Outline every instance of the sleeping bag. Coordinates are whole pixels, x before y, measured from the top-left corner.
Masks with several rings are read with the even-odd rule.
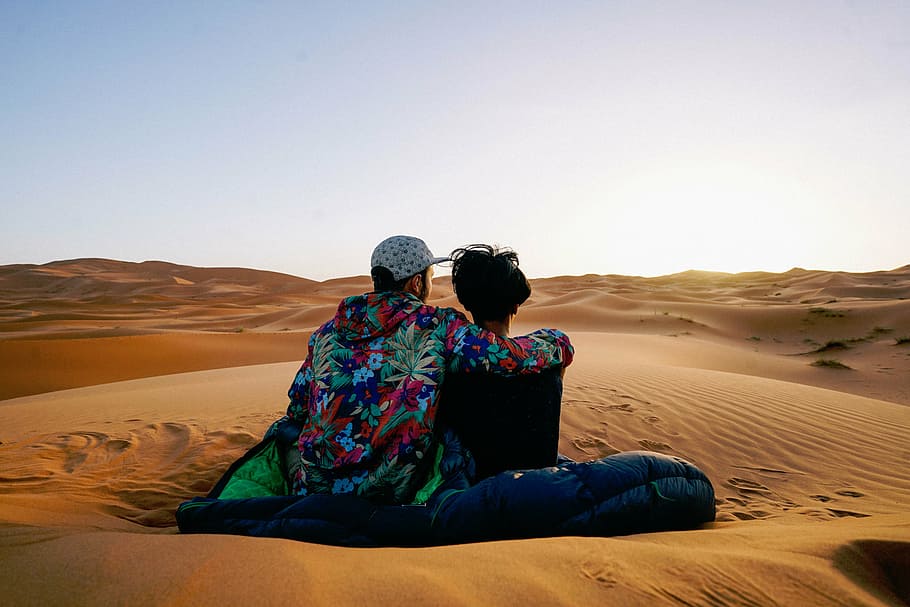
[[[714,489],[710,481],[698,468],[682,459],[658,453],[640,451],[620,453],[596,461],[576,462],[562,458],[557,466],[530,470],[507,471],[472,484],[471,459],[455,436],[447,432],[441,441],[438,463],[441,479],[422,505],[382,505],[354,495],[317,494],[306,496],[288,496],[278,456],[276,424],[263,441],[232,465],[206,498],[196,498],[180,505],[175,516],[182,533],[218,533],[281,538],[344,546],[425,546],[505,539],[570,535],[585,536],[607,536],[650,531],[693,528],[715,519]]]

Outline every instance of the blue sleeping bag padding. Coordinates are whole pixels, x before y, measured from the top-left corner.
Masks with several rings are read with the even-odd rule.
[[[177,512],[178,525],[182,533],[209,533],[281,538],[341,546],[362,547],[391,546],[425,546],[431,534],[430,519],[426,506],[382,506],[352,495],[321,495],[301,496],[282,496],[224,500],[208,498],[196,498],[181,505]]]
[[[466,490],[443,492],[436,499],[433,526],[435,540],[442,543],[567,535],[604,536],[650,531],[692,528],[715,519],[714,487],[699,469],[682,459],[657,453],[639,451],[616,454],[597,461],[564,463],[554,467],[524,471],[506,472],[484,480]]]
[[[185,533],[223,533],[267,537],[276,537],[344,546],[424,546],[504,539],[568,535],[605,536],[651,531],[693,528],[715,519],[714,490],[709,480],[698,468],[679,458],[651,452],[626,452],[590,462],[571,462],[548,468],[497,474],[471,487],[456,465],[452,477],[422,506],[379,505],[352,495],[275,496],[228,500],[197,498],[181,505],[176,516],[181,531]]]

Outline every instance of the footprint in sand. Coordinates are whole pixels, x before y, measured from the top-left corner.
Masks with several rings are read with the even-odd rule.
[[[774,516],[774,513],[767,510],[761,509],[755,500],[733,497],[728,497],[723,500],[717,500],[717,507],[719,512],[723,512],[724,516],[722,520],[752,520],[768,518]]]
[[[110,438],[107,434],[96,432],[74,432],[67,435],[57,435],[57,440],[48,442],[45,446],[60,453],[64,459],[63,470],[69,474],[75,473],[92,456],[96,455],[99,449],[104,449]]]
[[[238,431],[215,430],[207,433],[206,437],[211,440],[213,439],[222,444],[233,446],[248,447],[252,447],[258,440],[256,436],[242,430]]]
[[[737,477],[733,477],[727,480],[729,485],[738,490],[746,492],[765,493],[770,493],[771,491],[769,488],[762,484],[751,480]]]
[[[723,513],[723,518],[717,520],[725,520],[729,521],[740,520],[753,520],[767,518],[773,516],[772,512],[762,509],[756,500],[745,497],[728,497],[716,500],[717,513]]]
[[[562,401],[562,407],[572,407],[580,405],[584,405],[589,409],[594,411],[601,412],[605,411],[606,407],[593,401],[580,399],[564,399]]]
[[[647,424],[653,426],[665,434],[672,436],[679,436],[679,433],[674,431],[665,429],[662,425],[664,421],[659,417],[655,415],[646,415],[641,417],[642,421]]]
[[[615,449],[605,441],[596,437],[586,436],[577,436],[570,441],[577,448],[586,454],[590,455],[594,455],[600,458],[619,453],[619,450]]]
[[[631,404],[625,403],[620,404],[614,404],[607,406],[607,410],[612,410],[619,411],[625,413],[631,413],[635,411],[635,408]]]
[[[673,451],[672,447],[666,443],[647,439],[643,439],[638,441],[638,443],[644,450],[663,452],[669,451]]]
[[[733,516],[740,520],[751,520],[762,519],[770,517],[772,514],[765,511],[759,510],[753,510],[748,512],[738,511],[730,512]]]
[[[737,477],[733,477],[726,480],[726,485],[736,490],[740,496],[750,500],[756,499],[761,500],[767,505],[770,505],[783,511],[787,511],[800,505],[777,493],[761,483],[748,479]]]
[[[609,389],[609,391],[619,399],[631,400],[639,403],[647,405],[651,404],[649,401],[635,397],[631,395],[625,394],[621,394],[618,390],[614,389]]]
[[[839,496],[853,498],[857,498],[864,497],[865,494],[857,491],[847,490],[835,491],[835,494]],[[834,501],[836,498],[821,494],[817,494],[815,495],[810,495],[809,498],[823,503]]]
[[[835,515],[836,517],[841,518],[848,517],[861,518],[865,518],[871,515],[852,511],[828,508],[828,511]]]
[[[586,578],[608,588],[615,586],[618,582],[614,570],[614,566],[608,563],[598,563],[586,562],[582,564],[580,571],[582,575]]]

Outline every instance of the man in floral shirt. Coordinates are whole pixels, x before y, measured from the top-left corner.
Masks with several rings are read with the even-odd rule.
[[[429,462],[439,390],[447,373],[532,374],[571,363],[574,351],[566,335],[554,329],[543,329],[519,338],[502,337],[472,324],[458,310],[429,306],[425,303],[431,293],[433,266],[447,258],[434,258],[422,240],[408,236],[392,236],[378,245],[371,258],[374,292],[343,299],[334,318],[315,331],[308,344],[308,354],[289,391],[288,417],[302,429],[286,463],[294,492],[301,495],[317,493],[352,493],[383,503],[410,503],[423,482]]]

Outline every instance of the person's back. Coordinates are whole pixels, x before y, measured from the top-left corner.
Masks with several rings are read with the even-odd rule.
[[[556,465],[558,450],[558,430],[563,385],[559,370],[552,369],[533,376],[502,377],[487,375],[474,375],[454,374],[447,378],[440,407],[439,426],[452,428],[474,459],[476,481],[506,470],[520,470],[546,467]]]
[[[442,394],[439,416],[440,427],[451,428],[474,457],[477,480],[507,470],[530,469],[555,465],[557,460],[559,422],[562,391],[562,368],[555,368],[536,375],[507,377],[454,374],[447,378]],[[508,336],[512,321],[519,307],[531,295],[530,283],[518,267],[517,255],[511,251],[500,251],[487,245],[475,245],[453,252],[452,284],[460,302],[472,315],[475,323],[503,336]]]
[[[425,305],[431,286],[433,259],[423,242],[410,237],[393,237],[378,245],[372,259],[375,292],[343,299],[334,318],[316,331],[310,339],[308,355],[289,390],[288,418],[301,429],[285,460],[294,493],[354,493],[380,502],[408,503],[425,477],[419,473],[432,446],[439,388],[451,372],[514,374],[530,374],[571,363],[572,348],[565,334],[548,328],[519,339],[507,339],[473,325],[457,310]]]

